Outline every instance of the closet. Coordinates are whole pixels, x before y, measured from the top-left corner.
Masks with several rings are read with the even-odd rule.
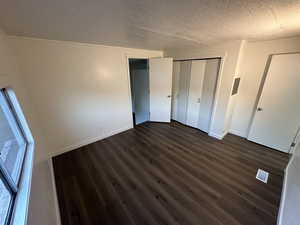
[[[211,119],[218,75],[220,62],[219,58],[215,59],[175,61],[173,64],[173,85],[172,89],[173,93],[172,110],[172,119],[192,127],[197,128],[205,132],[208,132]]]

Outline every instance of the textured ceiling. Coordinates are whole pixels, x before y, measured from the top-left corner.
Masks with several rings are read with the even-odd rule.
[[[224,41],[241,39],[254,40],[263,40],[300,35],[300,0],[23,0],[0,0],[0,25],[8,34],[50,39],[75,41],[81,42],[151,49],[159,49],[189,47],[193,47],[201,44],[206,45]]]

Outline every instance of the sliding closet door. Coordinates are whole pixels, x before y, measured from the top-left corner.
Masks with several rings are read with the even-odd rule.
[[[186,124],[191,127],[198,128],[199,114],[201,110],[200,105],[202,93],[203,82],[205,74],[205,70],[206,60],[194,60],[196,61],[192,61],[191,68],[190,82],[188,96],[187,117]]]
[[[205,132],[208,132],[211,119],[216,87],[219,68],[220,60],[218,59],[210,59],[208,60],[193,60],[178,62],[174,65],[173,82],[174,80],[173,93],[174,98],[173,105],[173,119],[192,127],[197,128]]]
[[[171,113],[171,117],[173,120],[177,120],[178,102],[179,85],[180,71],[180,62],[173,62],[173,69],[172,86],[172,102]]]
[[[177,121],[182,122],[180,123],[186,124],[186,116],[187,110],[188,94],[189,86],[191,67],[191,61],[182,61],[184,62],[180,62],[180,66],[179,83],[178,88],[179,86],[178,97],[178,102],[177,113],[176,118],[177,116]]]
[[[199,119],[198,128],[204,132],[208,132],[210,124],[212,113],[214,100],[218,76],[220,63],[220,59],[210,59],[206,61],[205,74],[203,84],[201,101],[200,102],[200,106]]]

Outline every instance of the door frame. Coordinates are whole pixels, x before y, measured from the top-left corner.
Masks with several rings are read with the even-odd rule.
[[[280,53],[270,54],[267,59],[262,77],[259,84],[259,88],[256,96],[255,103],[253,108],[251,117],[247,131],[246,139],[249,140],[250,131],[252,126],[253,125],[255,116],[257,112],[257,107],[260,100],[261,96],[265,83],[269,70],[272,59],[273,56],[277,55],[296,54],[300,54],[300,52],[289,52],[285,53]],[[292,155],[295,149],[300,143],[300,132],[298,132],[295,137],[295,146],[291,146],[288,152],[287,153]]]
[[[135,126],[133,118],[133,111],[132,107],[133,101],[131,95],[131,91],[130,74],[130,67],[129,60],[132,59],[145,59],[149,60],[151,58],[147,55],[139,54],[125,54],[125,63],[127,74],[128,93],[128,97],[130,106],[130,115],[132,127],[130,128],[133,128]],[[157,57],[152,57],[155,58]]]
[[[221,86],[222,76],[223,74],[224,62],[226,58],[226,54],[222,56],[211,57],[195,58],[182,59],[172,60],[176,62],[186,61],[199,60],[203,60],[218,59],[220,60],[219,65],[216,84],[213,101],[211,117],[209,124],[208,133],[208,135],[220,139],[224,138],[220,136],[215,134],[213,131],[213,124],[215,123],[216,119],[216,115],[218,100],[219,100],[218,97],[220,92]]]

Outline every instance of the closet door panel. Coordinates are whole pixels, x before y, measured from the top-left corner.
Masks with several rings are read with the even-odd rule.
[[[215,95],[217,81],[219,69],[220,61],[220,59],[208,59],[210,60],[206,60],[206,64],[204,80],[203,83],[202,96],[200,104],[199,120],[198,127],[201,130],[208,133],[210,124],[212,114],[213,106]]]
[[[201,110],[200,106],[202,91],[203,83],[205,72],[205,70],[206,60],[193,60],[191,66],[191,72],[189,89],[188,96],[187,115],[187,119],[186,124],[191,127],[198,128],[199,114]]]
[[[180,69],[180,62],[173,62],[173,68],[172,85],[172,98],[171,117],[173,120],[177,120],[178,103],[179,91],[179,87]]]
[[[180,66],[179,85],[178,98],[177,117],[177,121],[182,122],[180,123],[186,124],[186,114],[187,110],[188,94],[190,77],[191,67],[191,61],[182,61],[184,62],[180,62]]]

